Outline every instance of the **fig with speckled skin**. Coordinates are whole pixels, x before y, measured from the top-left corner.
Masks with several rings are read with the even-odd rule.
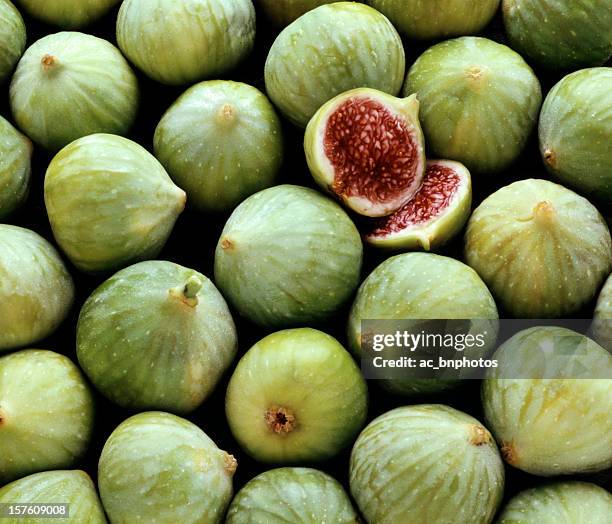
[[[110,521],[114,524],[131,524],[135,522],[154,522],[158,524],[217,524],[222,522],[225,510],[232,497],[232,479],[237,466],[235,458],[221,450],[202,430],[188,420],[163,412],[146,412],[131,417],[120,424],[113,432],[104,445],[98,466],[98,481],[102,502]]]
[[[58,26],[64,28],[79,28],[89,25],[95,21],[102,17],[122,0],[16,0],[28,14],[46,23]]]
[[[48,524],[49,519],[53,517],[69,524],[108,524],[94,484],[88,474],[79,470],[59,470],[37,473],[33,474],[8,484],[0,489],[0,504],[39,504],[43,506],[51,504],[67,504],[68,518],[61,518],[59,513],[60,509],[51,508],[47,509],[47,513],[39,517],[23,515],[13,518],[3,517],[3,521],[7,524]],[[41,507],[38,511],[43,512],[45,508]]]
[[[404,96],[416,93],[420,103],[420,119],[428,148],[433,156],[461,162],[474,174],[489,174],[505,169],[515,161],[523,150],[532,131],[536,125],[542,97],[539,81],[522,57],[508,47],[485,38],[475,37],[464,37],[442,42],[426,50],[411,67],[404,88]]]
[[[291,185],[281,185],[261,191],[245,200],[233,213],[223,229],[215,254],[215,280],[220,289],[241,315],[260,325],[268,327],[286,327],[309,323],[321,322],[331,317],[349,298],[359,283],[363,248],[357,228],[339,205],[312,189]]]
[[[612,242],[607,225],[595,207],[587,200],[562,186],[545,180],[527,179],[506,186],[487,197],[473,213],[466,232],[465,251],[467,263],[476,270],[508,313],[517,318],[549,318],[575,313],[594,297],[612,267]]]
[[[371,7],[351,2],[338,2],[324,5],[306,13],[283,30],[272,45],[265,64],[265,82],[268,95],[284,116],[299,127],[305,127],[309,120],[324,103],[340,93],[359,87],[369,87],[394,95],[400,91],[405,69],[405,57],[401,39],[387,18]]]
[[[16,130],[9,122],[0,116],[0,220],[4,220],[12,213],[23,204],[27,197],[29,192],[31,173],[31,167],[32,145],[29,139]]]
[[[16,123],[29,138],[49,150],[56,151],[78,138],[95,133],[127,134],[135,119],[139,98],[138,82],[127,62],[116,47],[105,40],[78,32],[60,32],[43,37],[28,48],[19,63],[10,85],[10,104]]]
[[[35,472],[71,467],[86,452],[92,432],[94,415],[93,398],[85,381],[76,365],[67,357],[51,351],[30,349],[17,352],[0,358],[0,485]]]
[[[77,327],[77,354],[80,364],[95,386],[106,396],[119,405],[137,410],[158,409],[180,413],[192,412],[208,396],[232,361],[237,349],[236,330],[226,303],[211,281],[197,271],[166,261],[149,261],[136,264],[118,272],[96,289],[83,305]]]
[[[105,134],[95,134],[78,140],[63,149],[54,157],[47,170],[44,183],[45,204],[54,235],[61,248],[79,270],[94,273],[118,269],[138,261],[154,258],[162,248],[170,234],[177,218],[184,208],[186,197],[184,191],[175,186],[161,164],[140,145],[122,137]]]
[[[26,28],[23,20],[19,12],[11,2],[10,0],[0,0],[0,85],[10,75],[25,49],[26,43]]]
[[[319,6],[326,4],[334,3],[336,0],[255,0],[255,5],[263,12],[267,19],[271,21],[274,26],[281,27],[285,27],[305,13]]]
[[[33,231],[15,226],[0,224],[0,351],[17,348],[34,343],[53,333],[68,314],[74,298],[74,287],[72,279],[58,253],[50,243]]]
[[[446,524],[452,522],[478,524],[490,524],[503,497],[504,475],[503,464],[493,437],[479,421],[464,413],[443,405],[417,405],[397,408],[378,417],[363,430],[353,447],[350,463],[350,488],[360,510],[369,524],[395,524],[401,522],[416,524]]]
[[[239,362],[229,383],[226,396],[226,415],[233,434],[243,449],[258,461],[281,464],[325,460],[335,456],[352,441],[365,422],[367,411],[367,387],[358,367],[349,354],[336,339],[320,331],[310,328],[301,328],[280,331],[263,338],[250,349]]]
[[[278,176],[283,156],[283,137],[280,121],[272,105],[263,93],[251,86],[243,83],[230,81],[207,81],[190,88],[167,111],[156,128],[154,140],[155,154],[176,183],[187,192],[189,205],[203,211],[219,212],[230,211],[248,196],[273,185]]]
[[[350,500],[341,485],[335,479],[320,471],[310,468],[288,467],[274,469],[264,472],[248,482],[236,495],[229,508],[226,520],[226,524],[283,524],[289,522],[296,524],[357,524],[359,520]]]

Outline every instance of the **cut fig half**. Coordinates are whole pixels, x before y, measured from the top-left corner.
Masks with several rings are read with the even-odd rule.
[[[425,177],[415,196],[400,209],[389,216],[377,219],[372,229],[365,236],[366,242],[377,247],[401,250],[422,249],[429,251],[447,242],[463,228],[470,214],[472,197],[471,176],[467,168],[458,162],[443,160],[429,160],[427,164]]]
[[[374,217],[386,216],[398,210],[413,197],[421,185],[425,171],[424,139],[418,118],[419,103],[415,95],[401,99],[370,88],[359,88],[342,93],[322,106],[310,121],[306,129],[304,144],[308,166],[316,182],[344,202],[347,207],[362,215]]]

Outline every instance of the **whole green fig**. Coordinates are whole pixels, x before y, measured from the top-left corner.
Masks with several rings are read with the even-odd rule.
[[[236,353],[236,331],[231,315],[223,298],[209,279],[195,271],[166,261],[149,261],[136,264],[118,272],[96,289],[83,305],[77,327],[77,353],[80,365],[96,387],[106,396],[119,405],[134,409],[161,409],[182,413],[192,411],[209,395]]]
[[[23,20],[19,12],[9,0],[0,0],[0,85],[12,73],[14,68],[24,51],[26,44],[26,28]]]
[[[33,231],[15,226],[0,224],[0,351],[16,348],[34,343],[51,334],[67,316],[74,298],[74,288],[72,279],[56,250],[43,238]]]
[[[122,0],[17,0],[22,7],[32,16],[46,23],[70,29],[82,27],[89,25],[103,16],[114,6]]]
[[[30,185],[32,146],[30,140],[19,132],[6,120],[0,116],[0,220],[4,219],[24,203],[28,195]]]
[[[185,193],[173,183],[161,164],[141,146],[127,139],[115,135],[95,134],[75,141],[60,151],[49,165],[44,181],[45,202],[48,215],[57,242],[73,263],[82,271],[95,272],[114,270],[138,261],[155,257],[164,245],[185,203]]]
[[[255,0],[255,5],[262,10],[265,15],[275,26],[284,27],[305,13],[319,6],[326,4],[334,3],[335,0]]]

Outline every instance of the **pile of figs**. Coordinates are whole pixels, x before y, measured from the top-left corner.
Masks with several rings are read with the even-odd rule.
[[[52,517],[71,524],[612,524],[612,3],[601,0],[0,0],[0,522],[44,524]],[[492,339],[469,356],[496,362],[484,375],[392,374],[372,378],[367,370],[373,321],[427,327],[440,320],[485,326]]]

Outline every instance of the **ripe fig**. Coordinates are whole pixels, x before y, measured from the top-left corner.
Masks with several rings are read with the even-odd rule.
[[[31,173],[31,167],[32,145],[29,139],[16,130],[9,122],[0,116],[0,220],[4,219],[23,204],[27,197],[29,192]]]
[[[128,59],[149,77],[164,84],[181,85],[195,82],[203,79],[218,77],[231,70],[251,52],[255,37],[255,11],[251,0],[123,0],[117,22],[117,39],[119,46]]]
[[[0,85],[9,77],[24,51],[26,44],[26,28],[23,20],[19,12],[9,0],[0,0]]]
[[[532,474],[547,476],[598,471],[612,466],[612,379],[612,356],[603,348],[583,335],[562,327],[536,327],[521,331],[502,344],[493,357],[500,364],[483,383],[482,395],[486,419],[501,448],[505,461],[517,468]]]
[[[309,327],[276,332],[260,340],[240,360],[229,383],[226,398],[226,415],[233,434],[243,449],[258,461],[278,463],[296,463],[325,460],[335,456],[352,441],[365,422],[367,411],[367,387],[359,369],[349,354],[335,338]]]
[[[226,297],[243,316],[260,325],[268,327],[282,327],[323,321],[331,316],[349,299],[359,282],[363,249],[359,233],[351,220],[338,205],[312,189],[290,185],[281,185],[260,192],[248,198],[234,211],[223,230],[215,253],[215,281]]]
[[[612,273],[608,277],[600,293],[598,298],[594,315],[594,320],[592,328],[594,338],[605,348],[612,352]]]
[[[461,262],[450,258],[428,253],[407,253],[387,259],[368,276],[360,287],[351,309],[347,328],[350,348],[359,357],[363,356],[362,341],[362,320],[405,319],[476,319],[481,322],[489,318],[491,323],[485,322],[493,333],[497,330],[497,309],[491,294],[476,272]],[[390,379],[380,380],[383,386],[393,392],[406,395],[440,391],[452,386],[455,382],[439,379]],[[480,351],[486,353],[489,348],[484,346]]]
[[[141,410],[160,409],[180,413],[192,411],[208,396],[236,354],[236,331],[231,315],[223,298],[209,279],[195,271],[166,261],[149,261],[136,264],[118,272],[96,289],[86,301],[80,314],[77,329],[77,353],[80,365],[98,390],[114,402],[124,407]]]
[[[11,520],[3,514],[3,520],[9,524],[44,524],[55,518],[68,523],[108,524],[94,484],[89,476],[84,471],[76,470],[59,470],[36,473],[20,479],[0,488],[0,503],[5,505],[40,504],[38,516],[30,516],[24,515],[16,516]],[[58,507],[48,507],[53,504],[63,504],[68,506],[63,509]],[[69,517],[62,517],[64,509]]]
[[[429,251],[442,245],[455,236],[465,225],[470,215],[472,196],[471,176],[468,170],[461,164],[457,162],[441,160],[429,160],[427,164],[425,177],[415,196],[396,212],[389,216],[377,220],[365,236],[365,241],[375,247],[406,250],[419,248]]]
[[[578,524],[582,523],[597,524],[608,524],[612,513],[612,495],[604,489],[592,483],[573,481],[565,481],[546,485],[526,490],[513,497],[503,510],[498,519],[496,524]]]
[[[83,27],[89,25],[105,15],[113,7],[122,0],[17,0],[26,12],[32,16],[46,23],[62,27],[71,29]]]
[[[540,152],[548,171],[563,183],[608,205],[612,205],[612,151],[609,146],[612,139],[612,117],[609,110],[612,105],[612,67],[603,67],[578,71],[563,78],[549,93],[542,108],[539,127]]]
[[[575,313],[593,298],[612,268],[612,243],[607,225],[595,207],[584,198],[557,184],[545,180],[529,179],[512,183],[489,196],[474,212],[468,223],[465,250],[467,263],[476,270],[508,313],[518,318],[549,318]]]
[[[394,95],[400,91],[405,71],[405,57],[401,39],[388,19],[371,7],[351,2],[338,2],[331,4],[323,5],[304,14],[281,32],[271,47],[265,66],[265,81],[267,94],[286,118],[299,127],[304,127],[320,107],[329,100],[339,94],[354,88],[369,87]]]
[[[276,27],[285,27],[305,13],[319,6],[326,4],[334,3],[335,0],[255,0],[255,4]]]
[[[102,502],[110,521],[118,524],[140,522],[154,522],[158,524],[180,524],[220,523],[232,496],[232,478],[237,466],[234,457],[219,449],[213,441],[199,428],[187,420],[164,412],[144,412],[128,418],[113,431],[103,448],[98,467],[98,481]]]
[[[229,508],[225,524],[284,524],[290,522],[294,524],[358,524],[359,520],[350,500],[342,487],[335,479],[324,473],[312,468],[288,467],[269,470],[249,481],[236,495]]]
[[[481,0],[470,2],[462,0],[367,0],[367,3],[388,17],[398,30],[409,38],[423,40],[439,39],[457,36],[470,35],[478,33],[491,21],[497,10],[500,0]]]
[[[397,408],[382,415],[370,423],[359,436],[352,451],[350,463],[350,484],[351,492],[367,522],[371,524],[392,524],[402,522],[417,524],[446,524],[452,522],[478,524],[490,524],[503,495],[504,469],[495,441],[489,432],[479,421],[464,413],[443,405],[416,405]]]
[[[94,416],[93,399],[86,383],[77,367],[65,356],[50,351],[30,349],[16,352],[0,358],[0,485],[39,471],[71,467],[86,451],[92,433]]]
[[[349,207],[358,213],[368,216],[386,216],[397,210],[413,197],[421,184],[425,170],[425,158],[423,137],[418,118],[419,104],[415,96],[404,99],[399,99],[377,90],[366,88],[358,88],[341,94],[324,104],[315,114],[306,127],[304,146],[309,169],[315,180],[320,186],[340,199]]]
[[[505,28],[511,44],[517,51],[543,66],[550,69],[576,69],[582,67],[603,65],[612,55],[612,12],[608,0],[503,0],[503,11]]]
[[[74,285],[71,277],[58,254],[51,244],[34,232],[20,227],[0,224],[0,351],[17,348],[37,342],[54,332],[67,315],[72,305],[74,294]]]
[[[203,211],[223,212],[230,211],[248,196],[274,184],[281,165],[283,153],[283,136],[280,122],[271,103],[259,90],[246,84],[229,81],[207,81],[190,88],[166,112],[156,129],[154,141],[156,155],[176,183],[187,192],[189,204]]]
[[[95,133],[126,134],[131,127],[137,112],[139,93],[137,79],[118,49],[105,40],[93,36],[75,32],[60,32],[40,39],[27,49],[18,65],[10,87],[10,104],[16,123],[33,141],[47,149],[56,151],[78,138]]]
[[[537,121],[542,96],[539,81],[522,57],[508,47],[484,38],[472,37],[462,37],[437,44],[423,53],[411,67],[404,88],[404,96],[416,93],[420,103],[420,119],[428,147],[433,155],[461,162],[474,174],[492,173],[505,169],[520,155]]]
[[[115,135],[95,134],[75,141],[60,151],[49,165],[44,182],[45,202],[48,215],[57,242],[78,269],[88,272],[100,272],[114,270],[138,261],[155,257],[164,245],[185,203],[185,193],[175,185],[159,162],[141,146],[127,139]]]

